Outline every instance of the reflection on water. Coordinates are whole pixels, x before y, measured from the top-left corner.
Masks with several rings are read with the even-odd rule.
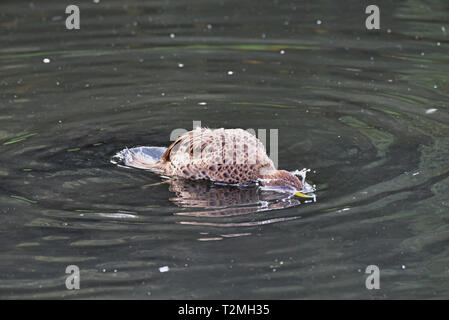
[[[0,3],[0,202],[0,298],[8,298],[239,298],[266,299],[289,298],[449,298],[448,266],[449,116],[447,0],[380,2],[381,30],[367,31],[364,24],[366,4],[354,0],[343,6],[338,1],[256,1],[190,1],[160,2],[111,0],[81,4],[81,30],[66,31],[63,20],[66,3],[43,0],[38,3],[4,1]],[[208,184],[161,180],[159,176],[146,171],[120,167],[110,163],[111,156],[126,146],[167,146],[173,128],[191,129],[193,119],[210,128],[279,129],[279,167],[284,169],[313,168],[311,179],[317,186],[317,202],[311,203],[252,187],[241,189]],[[66,266],[76,264],[81,269],[81,290],[69,291],[64,287]],[[375,264],[381,269],[381,290],[365,289],[365,267]],[[158,271],[168,265],[169,272]]]
[[[251,186],[243,187],[219,185],[208,182],[198,182],[175,178],[170,181],[170,186],[169,190],[176,193],[176,197],[171,197],[170,200],[179,206],[190,208],[202,208],[210,210],[179,212],[174,215],[201,217],[225,217],[241,215],[277,209],[282,209],[298,205],[301,203],[298,199],[293,199],[294,195],[270,191],[263,191],[259,187]]]
[[[302,204],[300,200],[294,198],[294,195],[271,191],[265,191],[257,186],[249,186],[241,187],[237,186],[219,185],[204,181],[190,181],[183,179],[174,178],[169,180],[170,185],[169,190],[177,195],[169,199],[179,206],[189,208],[201,208],[204,210],[198,211],[191,211],[175,212],[174,215],[179,216],[203,218],[218,218],[238,216],[243,216],[255,213],[274,210],[284,209]],[[293,220],[300,218],[300,216],[290,216],[288,217],[273,218],[267,219],[261,218],[249,221],[246,220],[238,222],[233,221],[229,222],[212,222],[203,219],[194,221],[177,221],[180,225],[209,226],[222,228],[251,227]],[[224,233],[217,237],[204,237],[197,239],[200,241],[213,241],[222,240],[225,238],[232,238],[251,235],[251,233],[236,233],[230,234]],[[209,233],[203,233],[204,236]]]

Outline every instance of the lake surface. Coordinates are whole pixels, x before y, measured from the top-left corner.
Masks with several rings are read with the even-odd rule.
[[[65,8],[70,1],[1,1],[0,12],[0,299],[69,298],[227,299],[345,299],[449,298],[449,4],[445,1],[377,1],[381,14],[379,31],[365,29],[365,7],[372,3],[356,1],[209,1],[84,1],[80,4],[81,30],[65,29]],[[169,146],[171,132],[178,128],[192,129],[194,120],[209,128],[279,129],[278,167],[288,170],[311,168],[306,179],[316,185],[317,201],[258,211],[237,209],[220,214],[215,208],[264,201],[259,190],[212,186],[206,183],[171,185],[151,172],[120,167],[110,162],[115,153],[129,146]],[[380,269],[380,290],[365,289],[366,267],[374,264]],[[80,270],[80,290],[66,290],[66,266],[75,264]]]

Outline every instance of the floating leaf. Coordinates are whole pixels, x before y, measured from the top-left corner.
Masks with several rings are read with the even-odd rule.
[[[26,202],[34,204],[38,202],[37,201],[28,199],[24,197],[15,195],[12,195],[9,197],[24,201],[26,201]]]
[[[3,145],[8,145],[22,141],[28,139],[30,137],[37,135],[37,133],[31,133],[18,137],[14,138],[8,141],[3,143]]]

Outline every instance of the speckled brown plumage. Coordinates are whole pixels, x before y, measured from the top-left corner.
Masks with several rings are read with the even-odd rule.
[[[177,176],[193,180],[204,179],[231,184],[246,183],[259,179],[261,171],[270,172],[276,170],[272,161],[266,154],[265,148],[261,142],[254,136],[246,131],[241,129],[217,129],[213,130],[204,128],[200,128],[196,130],[188,132],[177,139],[166,151],[157,164],[162,169],[165,174],[172,176]]]
[[[176,176],[193,180],[203,179],[230,184],[242,184],[257,181],[263,181],[263,184],[275,187],[289,186],[299,190],[302,186],[298,178],[286,171],[276,169],[272,161],[267,155],[264,145],[253,135],[243,129],[216,129],[199,128],[181,135],[175,142],[170,145],[161,158],[155,165],[155,169],[168,176]]]

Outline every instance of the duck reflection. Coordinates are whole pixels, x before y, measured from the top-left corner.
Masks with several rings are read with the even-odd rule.
[[[182,208],[200,208],[206,210],[196,211],[188,211],[176,213],[175,215],[202,217],[221,217],[243,215],[252,213],[277,209],[282,209],[298,205],[302,202],[289,194],[264,190],[256,185],[236,186],[214,184],[207,181],[193,181],[177,178],[169,179],[169,190],[176,195],[169,200]]]

